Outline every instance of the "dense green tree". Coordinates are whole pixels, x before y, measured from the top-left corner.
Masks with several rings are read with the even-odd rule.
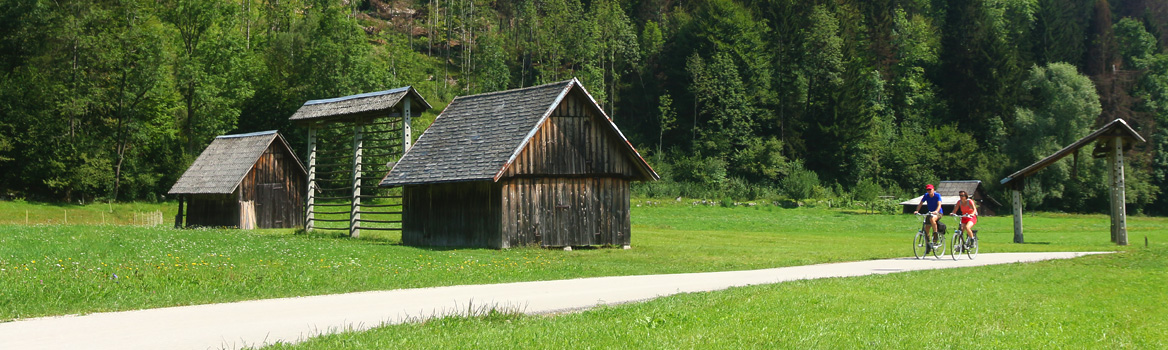
[[[478,92],[487,92],[505,90],[509,84],[510,72],[507,65],[506,54],[498,36],[491,33],[487,33],[478,40],[478,58],[479,62],[474,66],[474,72],[476,76]]]
[[[607,108],[609,117],[615,119],[617,99],[616,91],[621,83],[621,78],[625,73],[629,73],[640,59],[641,53],[636,33],[632,24],[618,2],[611,0],[599,0],[592,3],[587,16],[593,21],[593,38],[597,45],[596,54],[598,55],[596,61],[604,74],[604,79],[598,87],[607,91],[602,100]]]
[[[1026,38],[1032,25],[1034,5],[1032,1],[955,0],[949,2],[943,27],[940,76],[941,86],[947,98],[951,118],[958,122],[959,128],[972,131],[977,139],[984,142],[1003,131],[994,129],[995,125],[1011,125],[1018,94],[1017,89],[1030,61],[1022,54],[1028,51],[1019,46],[1029,42]]]
[[[175,61],[176,83],[184,105],[182,120],[183,130],[182,134],[186,142],[186,153],[192,157],[216,135],[235,129],[242,102],[253,94],[250,82],[250,54],[246,50],[248,40],[233,28],[237,20],[236,8],[217,0],[170,0],[162,3],[164,19],[176,28],[179,51]]]
[[[1138,69],[1145,68],[1148,64],[1147,60],[1157,51],[1157,40],[1151,33],[1147,32],[1144,26],[1140,21],[1130,18],[1123,18],[1113,26],[1113,32],[1116,38],[1120,56],[1125,64]]]
[[[664,142],[664,136],[666,131],[674,128],[677,120],[676,112],[673,107],[673,101],[671,96],[667,93],[660,96],[658,110],[659,114],[658,118],[659,122],[659,129],[657,149],[657,154],[662,154],[662,146]]]
[[[1019,107],[1016,112],[1014,128],[1015,132],[1009,151],[1014,157],[1015,167],[1020,168],[1033,163],[1055,152],[1088,134],[1096,118],[1101,112],[1099,97],[1091,80],[1079,73],[1074,66],[1064,63],[1053,63],[1045,66],[1032,66],[1029,76],[1023,83],[1030,96],[1030,102],[1025,106]],[[1066,185],[1076,171],[1081,157],[1077,154],[1070,159],[1058,162],[1027,179],[1026,199],[1028,204],[1037,205],[1048,199],[1063,197]]]
[[[1036,38],[1035,42],[1036,58],[1039,62],[1067,62],[1082,68],[1086,52],[1086,46],[1088,42],[1086,35],[1086,29],[1092,14],[1094,0],[1038,0],[1036,5],[1034,34]]]
[[[0,177],[0,194],[52,199],[87,200],[102,197],[145,199],[161,194],[209,139],[221,133],[279,129],[300,151],[304,133],[286,120],[304,101],[412,85],[437,107],[460,95],[580,78],[635,146],[653,151],[650,159],[674,181],[700,183],[712,193],[763,195],[768,191],[796,198],[852,191],[865,196],[943,179],[980,179],[995,190],[996,178],[1062,146],[1071,136],[1057,134],[1092,127],[1100,120],[1050,122],[1051,118],[1090,114],[1081,102],[1090,86],[1066,67],[1077,67],[1094,81],[1105,119],[1121,116],[1149,138],[1148,145],[1136,145],[1129,159],[1129,204],[1136,211],[1168,206],[1168,201],[1151,202],[1168,183],[1168,136],[1159,131],[1168,120],[1168,61],[1163,54],[1168,35],[1168,5],[1145,0],[813,0],[447,0],[380,2],[320,0],[161,0],[77,1],[0,0]],[[1063,162],[1035,181],[1027,203],[1038,209],[1101,211],[1099,160],[1080,157]],[[438,111],[414,120],[419,131]]]
[[[772,87],[772,78],[771,53],[767,48],[766,39],[770,32],[764,21],[758,21],[747,7],[730,0],[706,0],[695,2],[693,12],[699,15],[684,28],[681,40],[690,40],[695,52],[705,57],[711,57],[720,52],[726,54],[733,62],[751,99],[764,106],[773,105],[775,97]]]
[[[698,56],[691,60],[689,69],[693,75],[693,91],[698,96],[701,126],[697,142],[697,150],[704,155],[726,159],[736,151],[746,146],[755,136],[754,130],[758,111],[751,101],[737,68],[730,54],[718,52],[707,62]]]

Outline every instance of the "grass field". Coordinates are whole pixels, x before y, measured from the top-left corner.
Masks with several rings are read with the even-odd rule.
[[[264,349],[447,349],[451,348],[514,349],[612,348],[621,349],[791,349],[918,348],[967,349],[1163,349],[1168,347],[1168,303],[1162,302],[1168,279],[1168,249],[1161,246],[1124,253],[1045,262],[800,281],[729,289],[725,291],[676,295],[642,303],[605,307],[577,313],[549,316],[527,316],[499,313],[474,318],[454,317],[318,337],[297,345],[278,344]]]
[[[595,276],[735,270],[905,256],[911,254],[910,242],[920,219],[903,215],[873,215],[821,209],[783,209],[775,207],[732,208],[675,206],[633,208],[633,249],[578,249],[571,252],[530,248],[504,250],[470,249],[432,249],[403,246],[395,235],[367,235],[362,239],[350,239],[331,234],[305,234],[290,230],[175,230],[162,226],[66,225],[61,224],[23,225],[8,219],[27,211],[55,212],[63,207],[0,201],[0,215],[8,224],[0,224],[0,305],[0,320],[52,315],[147,308],[280,297],[416,287],[556,279]],[[1026,218],[1028,244],[1012,244],[1010,217],[983,218],[981,224],[982,252],[1020,251],[1117,250],[1108,240],[1108,220],[1100,215],[1042,214]],[[1168,243],[1168,219],[1133,217],[1128,221],[1132,243],[1142,243],[1146,233],[1154,249]],[[174,215],[165,205],[126,206],[126,211],[161,211],[165,217]],[[105,204],[70,208],[71,221],[85,216],[72,213],[100,212]],[[1135,245],[1122,249],[1143,250]]]

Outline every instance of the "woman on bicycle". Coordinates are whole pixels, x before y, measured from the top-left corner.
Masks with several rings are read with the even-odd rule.
[[[977,223],[977,210],[973,200],[969,198],[966,191],[959,191],[959,199],[956,204],[954,210],[954,214],[959,215],[968,215],[968,217],[961,218],[961,227],[968,237],[972,239],[973,235],[972,227]]]

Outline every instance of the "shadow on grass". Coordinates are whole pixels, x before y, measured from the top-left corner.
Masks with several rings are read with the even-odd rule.
[[[400,245],[400,240],[390,237],[367,236],[354,238],[350,236],[347,230],[320,229],[308,232],[302,228],[293,232],[293,236],[304,236],[308,238],[326,239],[349,240],[373,244]]]
[[[1052,243],[1050,242],[1025,242],[1023,243],[1017,243],[1015,244],[1034,245],[1049,245]]]

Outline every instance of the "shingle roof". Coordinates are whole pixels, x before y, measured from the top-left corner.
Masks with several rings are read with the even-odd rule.
[[[959,197],[958,195],[960,191],[965,191],[972,196],[978,189],[981,185],[981,181],[977,180],[965,180],[961,181],[941,181],[936,186],[935,191],[942,196],[942,205],[955,205]],[[900,205],[910,205],[914,206],[920,203],[924,195],[921,195],[907,201],[901,202]],[[1001,205],[997,201],[987,195],[985,199],[996,205]]]
[[[391,109],[407,96],[412,97],[414,101],[422,103],[421,105],[411,106],[412,113],[416,113],[432,108],[419,93],[410,86],[390,90],[353,95],[329,99],[311,100],[304,103],[288,120],[295,122],[304,122],[330,118],[337,118],[362,115],[368,113],[374,113]]]
[[[525,88],[455,98],[391,170],[381,182],[381,186],[393,186],[428,183],[496,180],[555,108],[573,88],[578,88],[587,96],[599,113],[603,113],[575,78],[571,80]],[[615,125],[609,122],[613,129],[652,177],[656,176],[627,140],[620,134]]]
[[[1133,129],[1122,119],[1115,119],[1097,130],[1062,149],[1055,153],[1008,176],[1000,181],[1001,184],[1016,187],[1020,186],[1021,182],[1010,184],[1014,181],[1025,178],[1073,153],[1079,149],[1096,140],[1102,137],[1121,137],[1128,140],[1125,144],[1124,151],[1128,151],[1134,142],[1145,142],[1146,140]],[[1103,150],[1098,147],[1103,145],[1101,140],[1092,155],[1100,157]]]
[[[265,151],[273,142],[278,141],[284,148],[289,148],[285,140],[274,130],[246,134],[226,135],[216,137],[171,188],[168,194],[231,194]],[[301,164],[298,159],[293,159],[296,164]],[[295,153],[288,150],[295,158]]]

